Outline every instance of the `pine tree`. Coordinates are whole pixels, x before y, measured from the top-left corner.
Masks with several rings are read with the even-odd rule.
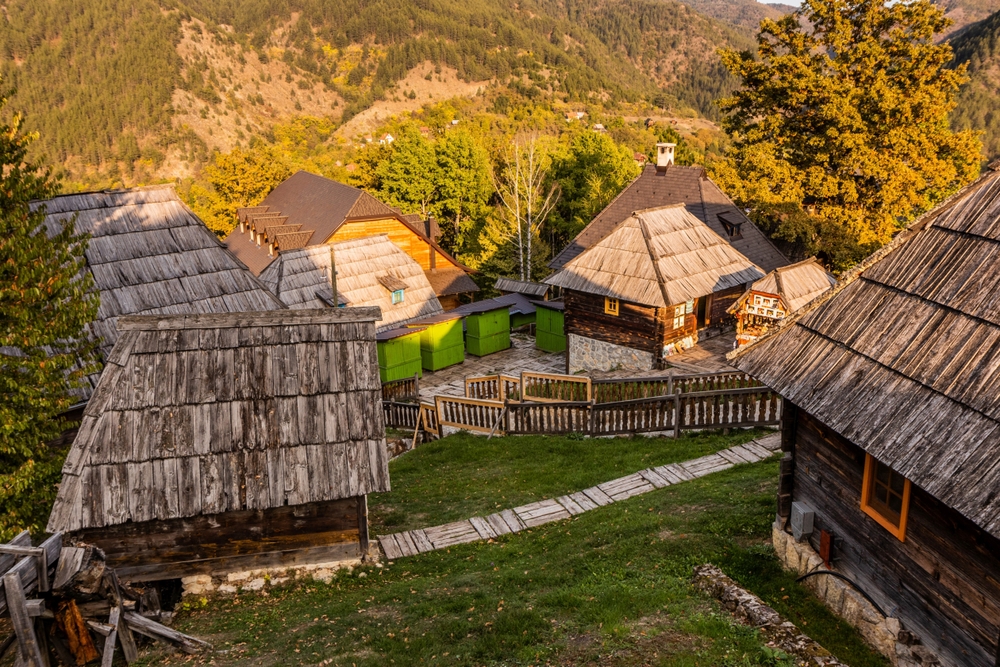
[[[84,382],[86,373],[91,371],[95,344],[85,332],[85,326],[97,316],[98,300],[90,275],[84,268],[88,236],[76,234],[73,218],[46,229],[44,207],[29,203],[56,194],[56,186],[48,173],[26,159],[27,150],[34,136],[22,134],[22,118],[17,114],[6,124],[0,124],[0,268],[0,543],[22,530],[42,532],[53,501],[65,451],[49,445],[68,425],[61,416],[73,402],[70,391]],[[0,99],[0,111],[7,103],[6,95]]]
[[[883,0],[806,0],[799,11],[779,21],[764,20],[758,38],[759,58],[748,52],[723,51],[723,61],[730,71],[742,78],[743,87],[720,103],[733,144],[725,160],[714,167],[714,175],[737,203],[751,209],[752,216],[775,237],[793,243],[804,253],[822,253],[835,269],[843,269],[887,242],[898,229],[975,177],[979,168],[979,139],[973,132],[952,132],[947,121],[959,88],[966,79],[965,68],[948,69],[952,48],[933,39],[950,23],[930,0],[888,3]]]

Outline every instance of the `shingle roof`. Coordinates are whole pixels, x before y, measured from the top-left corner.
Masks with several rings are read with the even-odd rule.
[[[1000,178],[1000,173],[993,172],[924,217],[889,245],[846,276],[834,290],[760,340],[732,355],[734,365],[753,375],[804,410],[994,536],[1000,537],[1000,380]]]
[[[689,212],[705,223],[724,240],[755,264],[767,271],[786,265],[788,261],[764,235],[707,176],[701,167],[671,166],[659,172],[655,165],[647,165],[636,179],[628,186],[580,232],[578,236],[550,262],[549,267],[558,270],[586,249],[611,233],[616,226],[631,216],[635,211],[683,203]],[[730,239],[723,223],[719,219],[720,214],[741,225],[742,239]]]
[[[550,286],[544,284],[527,281],[518,280],[510,278],[500,277],[496,280],[494,288],[500,292],[517,293],[537,297],[543,297],[548,293]]]
[[[326,309],[309,311],[127,318],[118,321],[122,331],[83,419],[63,469],[63,477],[47,530],[65,531],[244,510],[257,510],[345,498],[389,489],[374,326],[378,309]]]
[[[419,265],[384,235],[380,235],[280,253],[279,259],[261,273],[261,281],[291,309],[316,308],[333,300],[330,282],[330,250],[334,251],[337,270],[337,291],[350,307],[377,306],[382,309],[382,318],[377,324],[380,331],[397,327],[414,319],[442,312],[442,307]],[[393,305],[391,292],[383,281],[386,277],[398,289],[404,289],[404,301]]]
[[[752,284],[749,290],[733,305],[735,309],[752,290],[780,296],[789,312],[796,312],[816,298],[836,286],[836,279],[826,271],[817,259],[813,257],[803,261],[774,270]]]
[[[438,297],[459,294],[474,293],[479,291],[479,287],[466,272],[460,269],[448,267],[425,270],[425,275]]]
[[[76,214],[76,230],[92,235],[86,253],[88,268],[100,293],[100,306],[96,320],[87,327],[93,335],[102,338],[101,355],[106,359],[118,336],[116,322],[120,316],[139,314],[219,313],[285,308],[256,277],[231,255],[212,232],[180,201],[171,186],[66,195],[34,203],[33,207],[46,206],[45,224],[53,231],[61,227],[62,221]],[[81,399],[87,400],[100,375],[89,377],[90,386],[82,390]]]
[[[567,263],[562,270],[546,279],[546,283],[567,289],[621,299],[629,302],[656,307],[675,305],[719,291],[745,285],[763,276],[764,272],[722,239],[681,204],[638,212],[618,226],[607,236]]]
[[[522,294],[513,293],[502,296],[462,305],[452,311],[464,315],[486,312],[503,308],[507,308],[511,314],[531,314],[536,311],[532,301]]]

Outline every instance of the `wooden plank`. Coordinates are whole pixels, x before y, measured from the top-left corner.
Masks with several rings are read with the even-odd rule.
[[[28,667],[43,667],[46,663],[43,658],[35,631],[34,624],[27,611],[25,603],[25,592],[23,588],[20,573],[15,572],[4,575],[3,580],[5,591],[5,596],[12,625],[16,634],[20,659]]]
[[[408,530],[400,533],[395,534],[396,542],[404,558],[418,554],[418,550],[412,539],[409,535]]]
[[[394,560],[402,557],[402,553],[397,544],[393,535],[386,535],[378,537],[378,541],[383,550],[388,560]]]
[[[433,544],[436,549],[446,548],[455,545],[479,540],[479,534],[469,522],[466,520],[431,528],[426,528],[425,533],[429,541]]]
[[[31,539],[29,531],[22,531],[7,544],[10,546],[31,546]],[[4,574],[7,570],[13,566],[18,559],[14,555],[8,554],[0,554],[0,575]]]
[[[110,630],[105,639],[101,667],[112,667],[117,637],[117,630],[121,612],[118,607],[112,607],[108,623]]]
[[[556,521],[570,518],[570,513],[561,505],[557,501],[549,499],[520,508],[514,508],[515,512],[527,527],[534,527]]]
[[[653,486],[658,489],[671,485],[671,482],[652,469],[647,469],[637,473],[640,475]]]
[[[52,588],[59,590],[67,584],[80,569],[82,565],[82,560],[86,551],[84,548],[72,547],[64,547],[60,551]]]
[[[615,502],[597,487],[592,487],[581,491],[584,494],[598,506],[604,506]]]
[[[576,492],[567,496],[584,511],[589,511],[597,508],[600,506],[582,492]]]
[[[469,521],[483,540],[488,540],[497,537],[497,533],[492,528],[489,522],[480,517],[472,517]]]
[[[14,574],[18,575],[22,590],[26,594],[35,590],[38,572],[34,559],[23,559],[7,571],[5,577]],[[45,549],[47,562],[55,562],[62,545],[62,533],[55,533],[43,542],[40,547]],[[5,591],[0,591],[0,617],[7,611]]]
[[[512,532],[506,522],[500,514],[496,513],[487,516],[486,520],[490,525],[493,530],[498,536],[508,534]]]
[[[513,534],[526,528],[524,524],[513,510],[508,509],[500,512],[499,514],[503,519]]]
[[[116,603],[115,609],[119,612],[119,617],[116,631],[118,639],[122,646],[123,652],[126,662],[130,664],[138,659],[138,652],[135,640],[127,623],[124,619],[125,608],[124,607],[124,598],[119,580],[116,572],[112,569],[105,576],[109,579]]]
[[[427,537],[425,531],[422,529],[417,529],[409,532],[419,553],[424,553],[435,550],[434,549],[433,545]]]
[[[752,462],[747,455],[742,455],[734,449],[730,449],[726,450],[720,450],[718,453],[719,456],[734,465],[748,463]]]
[[[577,515],[587,511],[577,503],[569,496],[562,496],[557,498],[555,500],[572,515]]]
[[[188,653],[197,653],[204,649],[209,649],[213,647],[209,643],[179,632],[138,614],[134,612],[125,612],[125,619],[134,630],[152,638],[175,646]]]

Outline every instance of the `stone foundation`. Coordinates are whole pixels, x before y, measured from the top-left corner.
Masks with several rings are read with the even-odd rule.
[[[858,630],[867,643],[884,655],[897,667],[932,667],[941,664],[933,653],[920,644],[920,638],[904,628],[900,620],[892,617],[885,618],[851,585],[836,577],[825,575],[817,575],[803,581],[803,585],[811,589],[828,608]],[[808,542],[796,542],[793,536],[783,531],[783,523],[779,520],[772,526],[772,539],[776,554],[786,568],[801,575],[816,570],[827,569],[819,555]]]
[[[654,369],[655,360],[653,353],[631,348],[573,334],[567,334],[567,373],[572,374],[582,371],[602,371],[625,370],[648,371]]]

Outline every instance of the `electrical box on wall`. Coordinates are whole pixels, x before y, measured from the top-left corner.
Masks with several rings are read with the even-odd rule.
[[[798,542],[805,540],[812,534],[815,514],[813,509],[805,503],[801,502],[793,502],[791,510],[791,526],[794,539]]]

